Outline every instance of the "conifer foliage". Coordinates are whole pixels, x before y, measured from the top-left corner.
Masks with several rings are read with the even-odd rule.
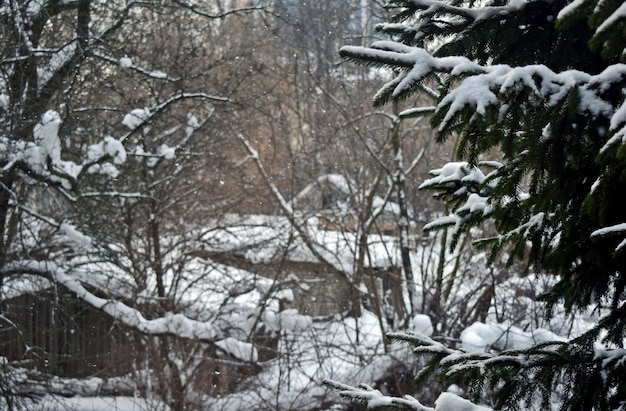
[[[357,63],[390,68],[395,75],[374,97],[375,106],[423,93],[433,99],[433,107],[406,109],[401,115],[408,118],[432,111],[432,124],[439,142],[456,136],[458,162],[446,164],[421,185],[448,203],[452,212],[428,224],[427,229],[451,228],[456,240],[467,230],[490,219],[496,227],[497,235],[479,240],[496,255],[505,250],[512,260],[527,258],[531,267],[555,276],[555,286],[541,297],[551,305],[562,304],[571,312],[593,309],[603,314],[596,327],[568,342],[545,342],[529,348],[476,354],[449,348],[429,338],[399,334],[390,337],[412,343],[417,353],[428,354],[444,382],[466,384],[477,401],[481,393],[493,391],[496,401],[490,405],[500,409],[539,409],[590,410],[625,409],[626,395],[624,338],[626,331],[626,217],[621,196],[626,186],[626,64],[626,4],[616,0],[495,0],[486,2],[470,0],[391,0],[388,5],[393,12],[390,21],[377,27],[392,40],[376,42],[369,47],[343,47],[341,56]],[[368,387],[355,388],[332,382],[344,397],[373,409],[429,409],[413,399],[385,397]],[[447,397],[440,397],[436,410],[454,405]],[[497,161],[487,161],[497,152]]]

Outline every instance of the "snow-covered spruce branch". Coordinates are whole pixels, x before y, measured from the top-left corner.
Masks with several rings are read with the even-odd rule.
[[[573,367],[584,366],[590,369],[596,369],[600,370],[624,366],[626,357],[626,350],[621,348],[611,349],[600,349],[590,350],[574,342],[554,340],[539,342],[528,341],[528,347],[510,350],[486,352],[473,352],[460,349],[452,349],[424,335],[404,333],[389,333],[388,339],[409,343],[413,348],[414,354],[433,356],[441,374],[448,378],[464,378],[468,375],[473,375],[476,379],[486,378],[490,375],[496,376],[499,369],[508,368],[524,372],[541,369],[566,370]]]
[[[499,246],[516,239],[525,238],[531,238],[534,233],[542,233],[542,238],[554,238],[558,237],[558,231],[553,228],[550,228],[552,220],[554,220],[554,213],[539,212],[528,217],[526,221],[523,222],[513,229],[501,234],[492,237],[479,240],[476,242],[477,244],[486,243],[493,243]]]
[[[365,408],[369,410],[395,410],[418,411],[489,411],[492,409],[482,406],[476,405],[467,400],[448,392],[441,393],[435,402],[435,408],[423,405],[420,401],[409,395],[401,397],[395,397],[384,395],[378,390],[364,384],[355,387],[327,379],[323,383],[339,391],[339,395],[354,404]]]
[[[459,351],[450,348],[441,343],[434,340],[426,335],[420,334],[400,332],[395,332],[393,333],[388,333],[386,337],[392,340],[407,343],[414,347],[414,351],[418,349],[421,350],[420,352],[435,354],[442,356],[455,355],[459,353]]]
[[[426,189],[440,191],[444,193],[448,192],[455,197],[464,197],[471,193],[481,193],[487,178],[479,168],[466,162],[451,162],[439,169],[431,170],[429,173],[431,177],[423,182],[418,188],[421,190]]]
[[[435,73],[449,73],[457,67],[463,68],[463,74],[474,74],[484,72],[484,68],[464,57],[458,56],[435,58],[425,49],[409,46],[393,41],[376,41],[370,47],[354,46],[344,46],[339,50],[342,57],[360,64],[381,66],[393,69],[402,69],[396,77],[380,88],[373,100],[376,105],[381,105],[393,98],[402,98],[410,94],[424,80]],[[437,97],[437,93],[430,97]]]
[[[397,115],[402,119],[413,118],[417,118],[422,117],[433,114],[437,108],[434,106],[427,106],[423,107],[412,108],[402,111]],[[436,98],[440,95],[436,93],[435,98]]]
[[[457,239],[468,227],[491,217],[495,208],[505,209],[515,202],[521,202],[528,201],[530,197],[527,193],[518,193],[517,198],[503,197],[495,205],[490,202],[490,195],[499,182],[502,169],[508,169],[507,165],[495,162],[488,162],[484,164],[496,169],[486,175],[477,167],[465,162],[452,162],[439,169],[430,171],[431,177],[418,186],[420,190],[430,190],[435,192],[434,196],[442,199],[453,206],[453,213],[435,219],[424,226],[424,230],[437,230],[447,227],[453,227],[453,239]],[[523,221],[516,227],[494,237],[480,239],[475,241],[476,244],[494,244],[498,247],[507,242],[520,238],[529,238],[532,234],[540,232],[550,226],[554,215],[543,212],[537,212]],[[546,239],[554,237],[556,231],[552,229],[547,232]],[[456,244],[456,240],[452,241],[452,248]]]
[[[423,68],[429,71],[423,75],[435,70],[430,69],[435,66],[441,71],[445,71],[446,66],[438,67],[433,63],[435,58],[430,55],[426,50],[391,41],[377,41],[369,47],[359,46],[344,46],[339,51],[341,56],[345,58],[361,64],[368,64],[408,69],[412,68],[416,65],[416,61],[423,61]],[[445,57],[449,60],[448,65],[449,67],[453,61],[452,67],[466,59],[462,57]]]
[[[374,100],[383,103],[392,98],[402,98],[412,94],[417,84],[436,73],[446,73],[450,75],[450,82],[461,81],[438,104],[434,114],[439,114],[439,132],[445,132],[456,122],[452,121],[465,110],[470,110],[477,115],[474,119],[483,118],[489,109],[498,110],[495,118],[504,121],[506,115],[499,99],[505,95],[508,101],[510,94],[520,94],[529,92],[549,107],[555,107],[569,96],[570,91],[577,91],[581,100],[577,108],[579,113],[605,117],[611,120],[611,129],[616,131],[626,125],[626,120],[614,110],[612,104],[601,97],[602,91],[610,88],[612,84],[621,83],[626,77],[626,64],[614,64],[595,76],[575,69],[557,73],[542,65],[532,65],[516,67],[505,65],[482,66],[464,57],[434,57],[425,49],[409,46],[391,41],[374,42],[370,47],[346,46],[341,48],[340,53],[343,57],[364,64],[373,64],[404,69],[396,77],[383,87]]]
[[[413,29],[419,38],[428,34],[438,31],[439,26],[444,25],[449,27],[453,27],[457,30],[461,30],[478,21],[487,20],[501,16],[507,16],[527,6],[531,2],[521,1],[512,1],[500,6],[486,6],[478,8],[471,8],[454,5],[449,2],[437,0],[413,0],[400,2],[394,1],[390,2],[391,6],[397,3],[404,7],[409,7],[413,12],[418,14],[420,18],[420,23]],[[379,30],[386,32],[396,32],[398,29],[398,23],[387,24],[379,24]],[[535,2],[549,2],[546,0],[535,0]],[[453,15],[455,19],[450,18]]]
[[[474,374],[479,378],[484,378],[491,373],[496,374],[498,369],[511,368],[522,372],[526,370],[553,367],[565,367],[580,360],[578,356],[569,356],[562,351],[567,349],[569,343],[557,341],[538,344],[527,349],[512,350],[494,353],[468,352],[460,350],[453,354],[448,355],[438,360],[440,372],[448,378],[465,378],[469,375]],[[427,350],[420,351],[416,349],[416,353],[431,353]]]
[[[451,248],[455,247],[458,240],[469,224],[475,224],[489,217],[492,209],[488,202],[490,192],[495,181],[483,173],[481,169],[466,162],[452,162],[439,169],[430,171],[430,177],[419,186],[419,190],[429,190],[434,191],[434,197],[442,199],[452,206],[453,210],[451,214],[438,217],[424,226],[424,230],[437,230],[453,226],[453,240],[451,244]]]
[[[618,236],[623,237],[623,240],[614,248],[617,253],[626,247],[626,223],[621,223],[596,230],[591,233],[591,239],[598,239],[608,237],[613,237]]]
[[[339,391],[340,396],[356,404],[363,406],[367,409],[376,410],[395,409],[418,411],[435,411],[435,408],[428,407],[423,405],[416,399],[410,396],[405,396],[401,398],[388,396],[383,395],[380,391],[364,384],[357,387],[352,386],[331,380],[326,379],[323,383]]]

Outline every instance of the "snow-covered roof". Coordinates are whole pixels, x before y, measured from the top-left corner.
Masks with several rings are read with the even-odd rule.
[[[283,260],[298,262],[320,263],[318,259],[302,240],[286,218],[281,216],[256,215],[240,216],[231,215],[227,226],[211,231],[204,236],[203,241],[207,251],[236,253],[242,255],[252,263],[268,263]],[[357,241],[356,234],[336,231],[319,229],[316,217],[305,220],[307,236],[314,241],[316,252],[321,255],[337,269],[346,273],[350,273],[355,262]],[[365,263],[366,267],[385,268],[398,265],[399,260],[397,242],[395,238],[379,235],[368,235],[369,248]]]

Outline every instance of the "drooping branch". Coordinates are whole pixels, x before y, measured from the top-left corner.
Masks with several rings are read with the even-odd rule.
[[[136,330],[145,335],[160,336],[169,335],[200,342],[213,343],[223,338],[221,330],[210,322],[197,321],[188,317],[183,314],[167,313],[162,317],[147,320],[140,311],[118,300],[99,297],[90,291],[74,276],[66,272],[60,267],[51,262],[27,261],[8,263],[3,269],[3,273],[7,276],[17,274],[32,274],[44,277],[62,286],[72,292],[80,299],[94,308],[103,312],[122,324]]]

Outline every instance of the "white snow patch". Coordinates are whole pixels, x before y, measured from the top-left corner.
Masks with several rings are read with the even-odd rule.
[[[228,337],[224,339],[216,342],[214,344],[234,357],[241,360],[253,362],[258,360],[258,353],[256,349],[253,344],[241,341],[236,339],[232,337]]]
[[[569,4],[560,10],[560,11],[557,15],[557,20],[558,20],[562,19],[575,12],[578,7],[582,6],[585,2],[587,0],[574,0]]]
[[[110,136],[106,136],[102,144],[104,152],[113,158],[113,162],[116,164],[121,164],[125,162],[127,157],[126,151],[122,143],[118,140]]]
[[[92,243],[92,239],[88,236],[78,231],[75,226],[67,223],[62,223],[59,228],[68,238],[81,248],[86,249],[90,247]]]
[[[266,309],[263,313],[262,318],[263,322],[267,328],[271,331],[276,332],[280,331],[281,328],[280,323],[280,318],[274,310]]]
[[[469,401],[449,392],[442,392],[435,402],[435,411],[492,411],[491,408],[481,406],[474,404]]]
[[[310,316],[302,315],[295,309],[288,309],[280,312],[280,322],[281,328],[286,330],[293,331],[302,331],[306,330],[310,328],[312,324],[312,319]]]
[[[149,108],[139,108],[133,110],[129,113],[125,115],[121,123],[130,129],[130,130],[134,130],[145,122],[149,118],[151,114]]]
[[[150,71],[149,75],[154,78],[163,79],[167,78],[167,74],[165,72],[158,70],[156,70],[151,72]]]
[[[118,60],[118,63],[121,67],[126,68],[130,68],[132,65],[133,64],[132,59],[131,59],[127,57],[123,57]]]
[[[595,230],[591,235],[592,238],[603,237],[610,235],[617,235],[621,234],[626,233],[626,223],[620,223],[622,224],[617,224],[609,227],[605,227],[601,229]]]
[[[0,109],[6,110],[8,108],[10,103],[10,99],[8,95],[4,93],[0,93]]]
[[[422,314],[417,314],[412,318],[411,323],[414,331],[416,332],[430,337],[433,333],[433,326],[430,317],[426,315]]]
[[[163,144],[159,147],[158,152],[158,154],[167,160],[171,160],[175,158],[176,149],[175,147],[171,147],[165,144]]]
[[[596,33],[599,33],[603,31],[607,30],[612,26],[617,24],[625,19],[626,19],[626,3],[624,3],[614,11],[612,15],[605,19],[601,25],[596,29]]]
[[[59,140],[58,133],[61,123],[60,115],[55,110],[50,110],[43,114],[40,122],[35,125],[33,132],[35,141],[41,149],[41,154],[46,155],[53,160],[60,160],[61,145]]]
[[[294,301],[294,294],[292,289],[288,288],[289,289],[283,289],[279,291],[275,294],[277,299],[292,302]]]
[[[489,324],[477,322],[466,328],[462,333],[460,337],[463,349],[472,352],[485,352],[492,348],[500,350],[514,349],[519,350],[528,348],[538,343],[554,341],[564,342],[564,338],[548,330],[540,328],[534,330],[530,332],[526,332],[516,327],[503,324]]]
[[[188,113],[188,118],[185,131],[186,132],[186,136],[189,137],[200,127],[200,123],[198,119],[195,115],[189,114]]]

